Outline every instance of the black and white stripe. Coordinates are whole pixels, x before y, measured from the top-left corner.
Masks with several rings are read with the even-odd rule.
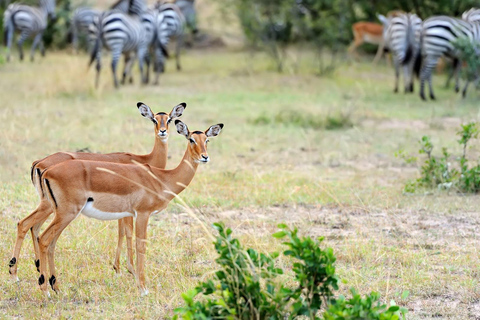
[[[442,56],[446,56],[454,59],[458,59],[458,52],[454,46],[454,42],[460,38],[466,38],[473,42],[480,42],[480,24],[466,21],[459,19],[446,16],[435,16],[424,21],[421,34],[422,42],[421,49],[423,61],[422,62],[422,68],[420,78],[421,83],[420,88],[420,97],[425,101],[424,88],[425,81],[428,81],[431,99],[436,99],[433,91],[431,77],[438,60]],[[459,69],[461,64],[459,63],[454,70],[457,84],[458,80]],[[456,89],[458,92],[458,85]]]
[[[175,3],[178,7],[182,13],[185,19],[186,26],[194,35],[198,33],[197,22],[197,18],[195,6],[195,0],[177,0]]]
[[[465,11],[462,15],[462,20],[464,20],[468,22],[476,23],[480,22],[480,9],[478,8],[472,8],[469,10]]]
[[[80,35],[83,34],[88,35],[90,25],[92,24],[94,19],[100,15],[101,11],[93,8],[87,7],[81,7],[74,10],[71,21],[72,35],[72,44],[75,50],[78,51],[78,40]],[[137,4],[136,7],[130,8],[130,0],[119,0],[111,6],[110,5],[109,10],[117,10],[125,13],[134,12],[141,10],[143,10],[143,6]]]
[[[144,58],[148,49],[149,41],[144,27],[142,23],[141,15],[146,11],[146,3],[142,0],[129,0],[129,5],[128,12],[134,14],[127,14],[118,10],[113,10],[102,13],[100,16],[94,19],[94,23],[89,27],[89,39],[94,45],[91,53],[90,66],[95,59],[97,72],[96,79],[96,86],[98,86],[99,76],[101,68],[101,50],[104,45],[112,52],[112,69],[115,87],[119,87],[116,72],[117,65],[122,53],[126,55],[126,61],[130,55],[135,54],[139,62],[140,71],[142,75],[142,82],[145,83],[145,79],[143,69]],[[140,12],[140,15],[135,13]]]
[[[156,34],[155,45],[155,69],[156,73],[155,84],[158,84],[159,74],[164,71],[165,59],[168,55],[168,45],[171,39],[176,39],[176,64],[177,70],[181,70],[180,59],[180,51],[183,45],[184,28],[185,24],[185,19],[179,8],[174,4],[167,4],[163,4],[157,7],[157,11],[155,21]]]
[[[72,17],[71,25],[72,31],[72,44],[75,51],[78,51],[78,46],[79,36],[82,34],[88,35],[89,26],[93,23],[94,18],[100,16],[101,11],[99,10],[87,7],[81,7],[74,10]]]
[[[22,46],[24,41],[31,35],[35,35],[31,50],[31,59],[33,62],[35,49],[39,44],[42,55],[44,55],[44,50],[45,50],[42,38],[44,32],[47,26],[47,19],[50,18],[55,19],[55,0],[40,0],[40,6],[37,7],[13,3],[9,5],[4,13],[4,40],[7,47],[7,61],[10,61],[10,52],[15,30],[17,30],[21,33],[17,44],[20,55],[20,60],[23,60],[24,56]]]
[[[413,73],[415,61],[420,51],[420,38],[422,27],[422,21],[416,14],[408,13],[401,13],[389,18],[379,15],[379,18],[382,22],[384,26],[384,31],[383,35],[385,46],[392,52],[395,70],[395,83],[394,92],[398,92],[398,83],[400,70],[400,66],[403,66],[404,87],[406,92],[413,92]]]

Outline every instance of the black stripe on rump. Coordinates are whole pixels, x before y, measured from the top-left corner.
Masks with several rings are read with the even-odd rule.
[[[58,207],[58,205],[55,198],[49,182],[48,179],[44,179],[46,185],[49,191],[50,195],[54,202],[56,207]]]

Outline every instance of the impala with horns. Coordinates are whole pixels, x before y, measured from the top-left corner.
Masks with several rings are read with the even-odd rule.
[[[54,210],[45,196],[45,190],[42,186],[41,181],[42,174],[47,168],[68,160],[88,160],[130,164],[134,161],[154,167],[162,169],[166,167],[168,151],[168,146],[169,126],[172,120],[181,117],[186,107],[186,103],[181,103],[173,108],[170,113],[160,112],[154,114],[150,108],[145,104],[141,102],[136,104],[142,116],[152,121],[154,125],[155,139],[153,150],[149,154],[143,155],[138,155],[120,152],[107,154],[101,154],[77,152],[61,152],[53,154],[43,159],[33,163],[31,171],[31,179],[40,197],[40,203],[36,209],[28,216],[20,221],[17,225],[17,236],[12,257],[9,264],[9,271],[13,278],[17,280],[17,268],[21,247],[26,234],[30,229],[35,251],[35,264],[38,271],[40,263],[39,258],[38,238],[40,227],[51,214]],[[119,261],[122,247],[123,239],[126,233],[127,241],[127,251],[128,255],[127,264],[127,268],[134,275],[132,243],[133,221],[133,217],[126,217],[119,220],[119,237],[114,264],[114,268],[117,273],[120,271],[119,266]]]
[[[207,163],[210,159],[207,152],[207,143],[210,137],[217,136],[223,128],[223,124],[213,125],[205,131],[189,131],[188,127],[180,120],[176,120],[175,124],[178,132],[186,138],[188,142],[184,156],[180,163],[175,169],[167,170],[159,169],[146,164],[121,164],[105,162],[70,160],[63,162],[48,169],[42,175],[42,184],[55,215],[51,223],[40,236],[38,241],[40,254],[40,271],[39,284],[42,291],[47,294],[47,277],[53,290],[58,291],[58,286],[54,260],[54,253],[55,245],[61,233],[79,214],[102,220],[112,220],[130,217],[135,217],[136,255],[136,280],[142,296],[148,294],[145,284],[145,261],[148,219],[151,215],[164,209],[172,199],[186,188],[192,180],[200,163]],[[47,274],[47,260],[50,273],[50,278]]]

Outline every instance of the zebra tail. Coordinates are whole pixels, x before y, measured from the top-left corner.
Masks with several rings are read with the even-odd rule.
[[[5,17],[4,24],[4,46],[7,46],[8,44],[8,39],[10,32],[11,27],[13,31],[14,26],[13,23],[13,15],[11,11],[10,11],[8,7],[7,10],[5,12],[4,19]]]
[[[107,13],[105,12],[98,17],[98,20],[96,32],[97,32],[95,40],[94,46],[91,52],[90,59],[88,66],[89,68],[96,59],[99,52],[101,48],[102,42],[102,34],[103,32],[102,27],[102,23],[104,16]]]
[[[167,47],[162,44],[160,44],[160,48],[162,52],[163,55],[167,58],[169,58],[169,55]]]
[[[420,74],[422,62],[422,55],[420,51],[415,55],[414,67],[413,70],[415,75],[417,78],[418,79],[420,78]]]
[[[402,64],[405,65],[409,63],[413,57],[414,49],[415,37],[412,25],[411,17],[408,14],[407,19],[408,27],[407,25],[406,44],[406,50]]]

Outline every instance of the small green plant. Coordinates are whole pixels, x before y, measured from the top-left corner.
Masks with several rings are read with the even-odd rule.
[[[352,320],[356,319],[373,320],[399,320],[400,318],[399,312],[404,319],[407,312],[407,308],[402,308],[398,306],[392,301],[389,308],[386,304],[382,304],[379,300],[380,296],[378,293],[374,292],[362,298],[360,294],[353,288],[350,290],[353,298],[347,299],[342,295],[335,301],[331,304],[327,310],[323,315],[323,320]]]
[[[476,193],[480,191],[480,164],[469,168],[467,153],[467,148],[470,141],[477,138],[479,133],[477,123],[473,122],[461,126],[461,130],[456,133],[460,138],[458,142],[462,149],[462,155],[456,158],[456,163],[451,163],[452,156],[446,148],[442,148],[442,155],[439,157],[432,154],[434,146],[431,140],[428,136],[423,136],[419,142],[420,146],[419,154],[423,154],[428,157],[421,166],[420,170],[421,176],[415,182],[408,182],[403,191],[411,193],[415,192],[418,187],[430,189],[432,188],[449,189],[453,187],[464,193]],[[416,159],[401,152],[397,154],[408,163],[411,163],[411,159]]]
[[[293,259],[294,284],[287,286],[283,269],[277,267],[277,258],[280,253],[263,254],[251,249],[244,249],[238,240],[231,237],[232,231],[219,222],[214,224],[219,233],[214,244],[219,257],[215,260],[220,268],[211,279],[201,283],[194,289],[182,295],[186,306],[175,309],[175,319],[294,319],[300,316],[306,319],[397,319],[406,311],[394,305],[388,308],[378,303],[379,295],[375,292],[363,299],[352,289],[353,299],[345,300],[343,296],[335,300],[334,291],[338,289],[338,279],[335,273],[335,257],[331,248],[323,249],[320,246],[324,238],[313,239],[309,237],[299,237],[297,228],[291,229],[283,224],[278,225],[281,230],[272,235],[276,238],[288,238],[283,244],[289,247],[282,254]],[[366,318],[361,315],[374,315],[378,317]],[[323,318],[319,314],[322,309],[326,311]],[[349,317],[340,318],[341,314],[349,315]],[[360,316],[355,318],[356,313]]]

